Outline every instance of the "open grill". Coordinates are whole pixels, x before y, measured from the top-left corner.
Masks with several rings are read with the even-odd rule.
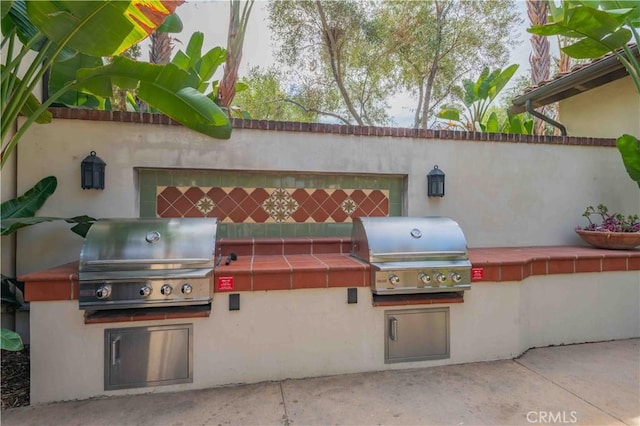
[[[373,293],[383,295],[421,293],[454,292],[471,289],[471,264],[468,257],[466,240],[460,226],[450,218],[444,217],[363,217],[354,218],[352,232],[352,246],[351,255],[371,265],[371,285]]]
[[[87,234],[80,256],[79,269],[79,308],[85,310],[197,305],[210,303],[212,298],[211,276],[215,267],[215,254],[217,218],[173,218],[169,219],[102,219],[94,223]]]

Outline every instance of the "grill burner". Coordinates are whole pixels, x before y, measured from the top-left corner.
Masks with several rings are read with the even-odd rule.
[[[215,266],[214,259],[217,224],[217,218],[174,218],[170,219],[103,219],[94,223],[87,234],[80,256],[79,269],[79,308],[83,310],[199,305],[210,303],[212,298],[211,277]]]
[[[459,225],[448,217],[363,217],[353,219],[351,255],[370,264],[371,268],[371,284],[373,293],[382,295],[401,294],[453,292],[471,289],[471,264],[468,257],[465,237]]]

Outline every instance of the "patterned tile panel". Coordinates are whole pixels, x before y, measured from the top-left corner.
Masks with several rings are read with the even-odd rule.
[[[375,189],[286,188],[206,187],[182,186],[156,186],[156,216],[161,217],[217,217],[221,223],[335,223],[351,222],[351,217],[366,216],[389,216],[389,191]]]

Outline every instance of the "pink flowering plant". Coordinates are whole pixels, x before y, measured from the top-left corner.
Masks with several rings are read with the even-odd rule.
[[[609,213],[608,209],[605,205],[601,204],[597,206],[597,210],[590,206],[588,206],[582,215],[588,220],[589,224],[584,227],[577,226],[576,228],[578,230],[608,232],[640,232],[640,219],[637,214],[625,216],[619,213]],[[600,216],[600,223],[594,223],[591,219],[592,215]]]

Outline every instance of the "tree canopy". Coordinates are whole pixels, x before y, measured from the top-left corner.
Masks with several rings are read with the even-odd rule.
[[[265,84],[268,72],[272,83],[277,76],[287,76],[279,81],[280,97],[264,101],[288,103],[299,108],[308,118],[363,125],[390,125],[389,102],[399,92],[413,100],[414,127],[426,128],[437,107],[450,96],[462,79],[478,73],[485,67],[505,66],[510,48],[515,41],[514,32],[520,21],[513,0],[480,1],[458,0],[407,1],[391,0],[383,1],[359,0],[337,1],[318,0],[298,1],[274,0],[269,6],[270,27],[278,61],[278,72],[255,69],[246,82],[250,84]],[[255,118],[261,117],[239,98],[237,102]]]

